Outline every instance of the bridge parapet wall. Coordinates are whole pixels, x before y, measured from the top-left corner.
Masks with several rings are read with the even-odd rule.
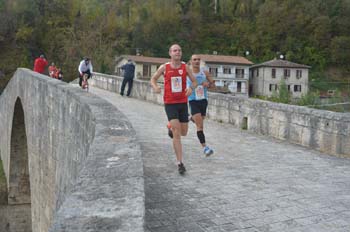
[[[30,179],[32,231],[136,231],[143,231],[144,215],[144,191],[143,168],[140,147],[136,139],[134,130],[124,115],[109,103],[74,86],[47,77],[26,69],[19,68],[0,97],[0,128],[1,134],[0,141],[1,155],[8,184],[10,186],[11,149],[10,150],[12,126],[15,104],[19,99],[23,108],[26,137]]]
[[[214,120],[232,124],[239,128],[246,129],[255,133],[268,136],[298,144],[333,155],[342,156],[350,156],[350,113],[341,113],[319,110],[303,107],[270,102],[256,99],[251,99],[222,94],[209,92],[208,117]],[[140,99],[162,104],[162,95],[158,94],[154,94],[149,82],[146,81],[134,80],[134,84],[132,96]],[[119,93],[122,79],[122,77],[120,77],[96,73],[92,83],[98,87]]]

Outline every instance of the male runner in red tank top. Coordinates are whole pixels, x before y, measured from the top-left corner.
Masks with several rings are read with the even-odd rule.
[[[188,131],[188,111],[187,98],[192,92],[192,88],[197,87],[197,82],[190,68],[185,63],[181,61],[182,53],[181,47],[177,44],[173,44],[169,50],[170,62],[161,65],[151,79],[151,84],[156,94],[157,93],[161,93],[161,88],[158,86],[157,81],[162,74],[164,75],[164,97],[163,95],[165,110],[170,123],[173,135],[173,145],[177,160],[179,174],[183,174],[186,170],[183,161],[183,154],[181,140],[181,136],[186,136]],[[187,75],[192,80],[192,87],[186,87],[186,79]]]

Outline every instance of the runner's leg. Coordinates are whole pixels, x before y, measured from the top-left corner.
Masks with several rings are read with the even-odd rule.
[[[186,136],[188,132],[188,122],[183,123],[183,122],[180,123],[181,127],[181,136]]]
[[[200,131],[203,135],[204,139],[204,144],[203,141],[199,138],[200,140],[200,144],[201,142],[202,147],[206,147],[205,140],[203,129],[204,125],[203,124],[203,118],[201,114],[202,113],[198,113],[194,115],[192,115],[192,117],[195,122],[197,130],[197,136],[200,137],[198,135]]]
[[[183,157],[181,139],[181,134],[182,128],[181,130],[181,125],[178,119],[171,119],[170,122],[173,134],[173,146],[176,156],[177,161],[178,163],[182,163],[183,161]]]

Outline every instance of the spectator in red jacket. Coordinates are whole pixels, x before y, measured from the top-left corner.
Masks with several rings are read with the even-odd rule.
[[[32,69],[36,72],[41,73],[43,74],[46,66],[48,65],[48,61],[45,59],[44,55],[39,55],[41,56],[36,59],[35,60],[34,65],[34,69]]]

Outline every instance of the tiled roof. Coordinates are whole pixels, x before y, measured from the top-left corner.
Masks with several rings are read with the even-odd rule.
[[[166,58],[152,57],[143,56],[129,55],[123,55],[121,56],[116,58],[116,60],[117,62],[123,58],[128,59],[130,59],[135,62],[144,63],[161,64],[165,63],[170,61],[170,58]]]
[[[206,62],[213,63],[222,63],[235,64],[250,65],[255,64],[244,57],[238,56],[234,56],[216,55],[200,54],[196,54],[199,55],[202,60]]]
[[[220,63],[237,64],[248,65],[252,65],[253,63],[244,57],[236,56],[215,55],[200,54],[196,54],[200,56],[203,61],[211,63]],[[136,62],[143,63],[162,64],[170,61],[170,58],[149,57],[145,56],[127,55],[123,55],[115,58],[117,62],[123,58],[128,59],[130,59]]]
[[[311,66],[309,66],[301,64],[294,63],[286,60],[274,59],[269,61],[268,61],[258,64],[252,66],[251,68],[260,67],[280,67],[297,68],[311,68]]]

